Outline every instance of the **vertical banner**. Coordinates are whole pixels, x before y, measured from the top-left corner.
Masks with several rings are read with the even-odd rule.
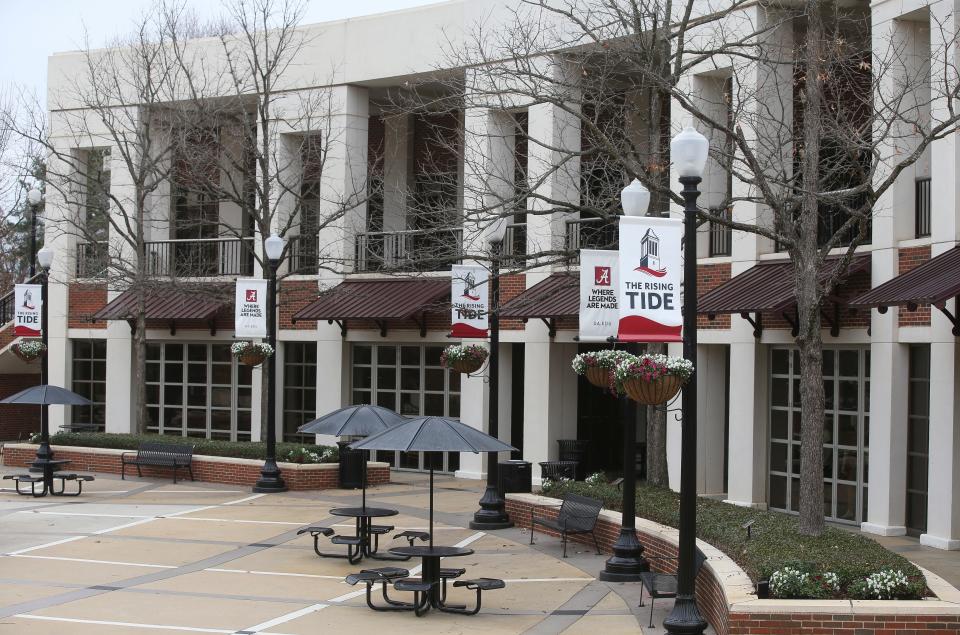
[[[488,272],[484,267],[476,265],[453,265],[451,272],[451,302],[452,318],[451,336],[463,338],[484,338],[488,336]]]
[[[617,335],[619,315],[617,297],[619,264],[617,251],[609,250],[591,250],[581,249],[580,254],[580,288],[579,325],[579,341],[604,341]]]
[[[682,319],[680,301],[682,274],[681,242],[683,231],[682,220],[656,217],[633,217],[621,216],[619,224],[619,279],[618,284],[619,322],[617,336],[621,341],[636,342],[681,342]]]
[[[267,287],[268,281],[263,279],[237,279],[236,284],[235,309],[235,336],[239,338],[267,338]]]
[[[34,284],[16,284],[15,288],[14,327],[14,336],[41,337],[44,326],[41,322],[43,297],[42,296],[42,285]]]

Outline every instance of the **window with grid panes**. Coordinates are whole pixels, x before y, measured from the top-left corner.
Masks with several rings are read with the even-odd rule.
[[[76,424],[94,424],[97,431],[105,431],[106,353],[106,340],[98,339],[72,340],[72,391],[94,402],[90,405],[72,406],[71,421]]]
[[[440,416],[460,418],[460,375],[440,367],[440,357],[445,345],[369,344],[354,344],[352,348],[351,375],[352,403],[380,405],[406,416]],[[425,469],[424,457],[420,453],[390,452],[379,451],[376,458],[398,468],[413,469]],[[453,471],[459,468],[459,453],[446,453],[444,470]]]
[[[249,441],[251,437],[251,368],[236,361],[230,352],[230,344],[188,343],[149,343],[147,349],[147,396],[148,428],[151,432],[174,435],[240,441]]]
[[[302,435],[297,432],[299,427],[316,417],[316,381],[317,347],[315,342],[286,342],[284,346],[283,439],[294,442],[313,442],[314,435]]]
[[[855,349],[823,349],[823,376],[825,397],[823,461],[824,479],[824,513],[827,518],[843,522],[859,522],[865,517],[867,485],[867,447],[869,431],[869,350]],[[801,418],[799,353],[794,349],[776,348],[771,351],[769,488],[768,497],[770,507],[793,512],[799,511]]]

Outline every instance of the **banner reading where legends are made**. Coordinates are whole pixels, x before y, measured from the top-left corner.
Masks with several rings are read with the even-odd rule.
[[[42,321],[42,285],[34,284],[16,284],[15,288],[14,327],[14,335],[26,337],[41,337],[43,328]]]
[[[267,337],[267,325],[266,321],[267,313],[267,280],[261,279],[238,279],[236,283],[235,310],[235,336],[239,338],[262,338]]]
[[[451,305],[452,317],[451,336],[465,338],[485,338],[488,334],[488,272],[484,267],[476,265],[454,265],[451,270]]]
[[[617,297],[619,308],[618,340],[632,342],[682,342],[682,319],[680,301],[682,274],[681,242],[683,229],[682,220],[656,217],[623,217],[619,221],[619,276]]]
[[[618,323],[617,283],[619,264],[619,253],[614,250],[591,250],[581,249],[580,254],[580,279],[579,340],[586,342],[604,342],[617,335]]]

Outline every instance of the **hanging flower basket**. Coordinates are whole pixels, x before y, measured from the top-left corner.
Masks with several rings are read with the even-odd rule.
[[[441,355],[441,365],[457,372],[467,374],[473,373],[479,370],[483,365],[489,355],[489,351],[482,345],[453,345],[446,348]]]
[[[260,365],[269,357],[275,353],[273,347],[265,343],[254,343],[253,342],[236,342],[231,345],[231,352],[240,362],[251,367]]]
[[[30,363],[40,358],[46,352],[46,347],[41,340],[33,339],[27,339],[14,343],[11,348],[15,355],[25,362]]]
[[[612,375],[617,363],[621,360],[634,357],[623,350],[607,350],[593,351],[576,355],[571,363],[574,372],[585,377],[591,384],[604,389],[609,389],[616,395],[616,387]]]
[[[621,360],[617,365],[614,372],[615,378],[629,397],[641,404],[652,405],[664,404],[673,399],[692,374],[694,369],[692,362],[683,358],[656,354],[645,354],[636,357]]]

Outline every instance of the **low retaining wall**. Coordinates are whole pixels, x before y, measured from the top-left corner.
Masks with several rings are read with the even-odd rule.
[[[253,486],[259,477],[263,461],[259,460],[200,455],[194,455],[192,464],[194,477],[200,481],[234,485]],[[53,445],[53,450],[56,458],[72,461],[68,468],[72,471],[88,471],[121,474],[121,456],[126,450]],[[310,490],[339,488],[339,470],[337,464],[302,464],[278,462],[282,476],[289,490]],[[33,444],[15,443],[3,445],[3,465],[14,467],[26,467],[34,460],[38,446]],[[388,483],[390,479],[390,469],[388,464],[380,462],[368,462],[368,484],[373,485]],[[141,467],[144,476],[172,478],[172,469]],[[128,466],[126,471],[127,477],[137,478],[136,466]],[[180,475],[190,479],[182,469]]]
[[[960,592],[940,577],[924,569],[928,586],[938,597],[916,601],[799,600],[757,599],[752,581],[736,563],[720,550],[698,539],[697,544],[708,559],[697,578],[696,594],[699,610],[719,635],[783,635],[791,633],[807,633],[831,635],[956,635],[960,632]],[[674,561],[658,561],[657,557],[677,557],[679,531],[642,518],[636,518],[637,533],[653,570],[673,572]],[[506,509],[517,526],[529,527],[531,512],[556,517],[561,500],[529,494],[506,494]],[[602,549],[609,552],[619,535],[621,513],[604,510],[600,515],[596,533]],[[590,535],[569,538],[593,547]],[[554,533],[538,526],[537,533]]]

